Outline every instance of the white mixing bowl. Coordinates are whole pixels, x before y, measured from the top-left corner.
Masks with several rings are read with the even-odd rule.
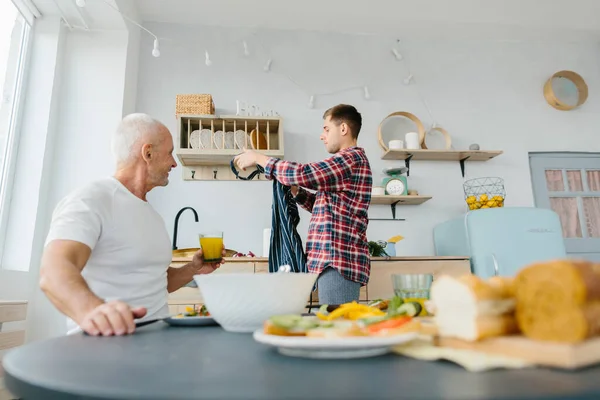
[[[262,328],[264,321],[274,315],[287,314],[299,314],[304,312],[312,289],[318,274],[306,273],[223,273],[220,274],[195,275],[194,279],[198,286],[205,304],[212,317],[227,331],[234,332],[253,332],[258,329]]]

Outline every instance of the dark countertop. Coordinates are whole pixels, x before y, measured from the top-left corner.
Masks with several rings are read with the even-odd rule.
[[[501,370],[478,373],[470,373],[452,363],[419,361],[392,354],[373,358],[350,360],[313,360],[287,357],[264,345],[255,342],[250,334],[227,333],[219,327],[172,327],[161,322],[140,328],[134,335],[123,337],[92,337],[80,335],[67,336],[29,344],[11,351],[4,357],[5,382],[8,389],[21,398],[50,400],[61,399],[217,399],[440,399],[481,400],[522,399],[600,399],[600,367],[586,369],[575,372],[565,372],[545,369]]]

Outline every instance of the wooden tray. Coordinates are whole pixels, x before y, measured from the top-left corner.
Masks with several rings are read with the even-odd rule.
[[[469,342],[458,339],[435,336],[434,343],[439,346],[471,350],[485,353],[501,355],[518,358],[539,365],[562,368],[571,370],[600,363],[600,338],[590,339],[579,344],[567,344],[551,342],[534,341],[523,336],[508,336],[485,339],[477,342]]]

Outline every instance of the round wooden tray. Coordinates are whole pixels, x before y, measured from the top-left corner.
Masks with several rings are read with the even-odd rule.
[[[443,128],[439,126],[435,126],[437,127],[433,127],[426,133],[428,133],[434,130],[440,132],[444,136],[445,140],[445,148],[443,149],[447,150],[451,149],[451,138],[448,132]],[[422,149],[427,149],[425,137],[421,144]]]
[[[382,136],[382,128],[383,124],[388,118],[396,116],[400,116],[405,117],[409,119],[416,125],[419,136],[419,140],[422,146],[425,136],[425,129],[421,121],[413,114],[406,112],[399,111],[390,114],[383,119],[379,126],[378,131],[378,139],[380,147],[385,151],[388,151],[389,149]]]
[[[572,71],[563,70],[555,73],[545,83],[543,91],[545,99],[550,105],[556,109],[564,111],[568,111],[580,106],[587,100],[588,94],[588,87],[583,78],[578,74]],[[578,100],[576,105],[565,104],[558,99],[552,87],[552,80],[555,78],[565,78],[572,82],[576,87],[578,91]]]

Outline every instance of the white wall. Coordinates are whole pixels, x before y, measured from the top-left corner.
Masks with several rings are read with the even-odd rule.
[[[212,93],[218,113],[235,113],[235,99],[247,100],[263,107],[276,109],[284,119],[286,158],[303,162],[317,160],[327,155],[319,139],[323,110],[340,102],[354,104],[364,117],[358,144],[366,148],[377,183],[381,180],[383,166],[403,164],[380,160],[381,151],[377,142],[377,128],[382,119],[392,111],[410,111],[428,124],[432,122],[420,98],[420,92],[427,101],[437,122],[450,131],[455,148],[466,148],[475,141],[484,149],[503,150],[505,154],[486,163],[467,163],[467,177],[499,176],[505,179],[507,195],[506,206],[533,206],[528,161],[528,151],[559,150],[600,151],[598,135],[600,128],[599,98],[593,94],[600,84],[600,50],[595,43],[535,43],[467,41],[405,41],[399,48],[409,63],[419,86],[404,86],[403,79],[407,74],[406,63],[395,61],[390,51],[394,38],[260,30],[253,34],[243,30],[219,28],[201,28],[154,23],[147,26],[162,38],[161,58],[151,57],[152,39],[144,34],[141,44],[137,110],[149,113],[162,120],[176,136],[175,95],[181,93]],[[180,225],[179,247],[197,246],[196,232],[204,228],[224,229],[228,248],[260,254],[262,247],[262,229],[270,226],[271,185],[267,182],[183,182],[179,168],[172,172],[169,187],[154,190],[149,197],[172,231],[174,215],[183,206],[192,206],[199,212],[200,224],[194,224],[191,214],[183,214]],[[408,186],[434,198],[423,205],[398,207],[398,216],[407,218],[406,222],[370,222],[368,239],[385,239],[397,233],[407,237],[397,248],[397,253],[407,255],[433,255],[432,229],[436,224],[465,211],[459,163],[413,161]],[[582,109],[566,113],[553,110],[542,97],[542,85],[552,73],[562,69],[573,69],[584,76],[592,94]],[[317,96],[315,110],[306,108],[310,94],[328,92],[367,84],[372,100],[365,100],[360,89],[328,96]],[[372,206],[370,217],[390,217],[389,206]],[[302,212],[301,235],[305,238],[309,215]],[[273,58],[272,73],[265,74],[262,67],[268,58]],[[251,54],[247,59],[243,55],[242,39],[247,39]],[[204,63],[204,49],[209,51],[213,64],[209,69]],[[302,88],[295,86],[286,76],[296,81]]]

